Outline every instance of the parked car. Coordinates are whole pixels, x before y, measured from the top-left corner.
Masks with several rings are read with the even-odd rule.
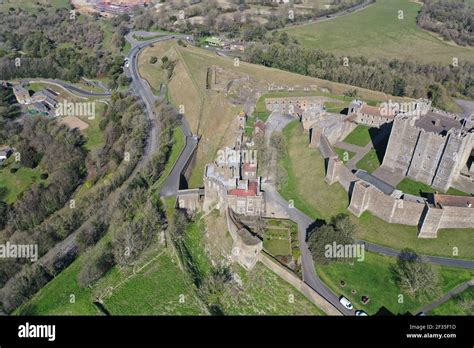
[[[339,300],[342,305],[346,308],[350,310],[353,309],[353,305],[352,304],[346,297],[342,296],[341,297]]]
[[[356,316],[368,316],[368,315],[365,311],[361,310],[356,310],[355,313]]]
[[[125,67],[128,68],[129,66],[129,59],[127,58],[125,58],[124,63]]]

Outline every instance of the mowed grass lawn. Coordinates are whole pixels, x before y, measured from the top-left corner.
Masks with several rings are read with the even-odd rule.
[[[474,270],[446,267],[435,266],[439,273],[439,281],[440,293],[422,299],[410,297],[407,293],[401,290],[394,280],[391,271],[391,266],[395,264],[396,259],[391,257],[379,255],[374,253],[366,252],[364,261],[355,261],[351,264],[347,263],[332,263],[328,265],[317,265],[317,273],[326,284],[338,295],[343,295],[350,299],[356,309],[362,309],[369,314],[374,314],[378,312],[382,306],[394,314],[404,314],[408,312],[415,314],[424,306],[439,298],[445,293],[454,288],[463,282],[472,279],[474,275]],[[363,295],[369,296],[370,301],[367,305],[363,305],[360,300]],[[344,288],[339,285],[342,279],[346,284]],[[403,302],[399,303],[399,295],[403,295]],[[355,295],[351,293],[353,289],[357,291]]]
[[[81,117],[79,118],[90,125],[83,132],[86,138],[85,149],[90,150],[97,149],[103,146],[105,142],[104,132],[100,129],[99,125],[104,115],[106,109],[106,105],[99,102],[95,102],[95,113],[94,118],[90,119],[86,117]]]
[[[360,161],[356,163],[356,168],[364,170],[368,172],[368,173],[372,173],[374,171],[379,167],[380,167],[381,163],[377,155],[377,154],[376,150],[372,148],[368,152]]]
[[[370,59],[376,58],[417,60],[424,63],[439,62],[447,65],[452,63],[453,57],[457,57],[460,61],[464,60],[473,61],[474,49],[459,46],[443,41],[434,35],[417,27],[416,22],[417,14],[421,7],[419,3],[407,0],[377,0],[376,3],[361,11],[345,16],[326,21],[282,30],[294,37],[302,44],[307,47],[317,48],[328,51],[340,56],[364,56]],[[399,11],[403,12],[403,19],[399,19]]]
[[[371,142],[370,127],[363,125],[358,125],[351,133],[347,135],[343,142],[363,147],[367,145]]]
[[[314,219],[323,219],[327,221],[333,216],[339,213],[347,213],[358,227],[357,232],[358,238],[400,250],[408,246],[419,253],[423,254],[474,259],[474,245],[472,241],[473,229],[442,229],[438,231],[438,237],[434,239],[421,239],[417,237],[418,230],[416,226],[409,226],[397,224],[390,224],[374,216],[367,211],[358,219],[346,210],[349,203],[348,196],[340,184],[327,185],[324,181],[325,173],[324,160],[317,149],[308,148],[308,136],[302,131],[298,122],[292,122],[283,131],[286,142],[286,152],[281,163],[288,173],[287,183],[278,191],[288,200],[293,200],[296,207]]]
[[[474,314],[472,303],[474,302],[474,287],[470,287],[458,295],[452,298],[434,309],[427,314],[431,315],[468,315],[473,316]],[[460,301],[463,301],[467,303],[471,301],[470,310],[467,306],[465,307],[461,307]]]
[[[349,203],[347,194],[340,185],[335,185],[329,186],[324,182],[325,172],[324,161],[318,150],[308,148],[308,135],[302,131],[300,123],[295,121],[285,127],[283,132],[286,144],[286,151],[283,156],[281,163],[287,172],[288,178],[286,183],[280,190],[280,194],[289,201],[293,200],[296,207],[312,218],[328,220],[333,216],[341,212],[345,212]]]
[[[263,243],[263,247],[271,254],[275,256],[282,256],[291,255],[292,251],[290,241],[290,235],[289,230],[285,228],[279,229],[275,229],[267,228],[264,238]]]
[[[46,182],[40,179],[41,172],[39,168],[33,168],[21,167],[14,173],[9,172],[13,165],[8,165],[5,167],[0,167],[0,187],[7,189],[5,196],[0,199],[4,200],[6,203],[11,204],[17,199],[18,195],[30,187],[34,183],[38,181]]]
[[[348,151],[341,148],[333,148],[341,161],[346,162],[350,160],[355,154],[354,152]]]

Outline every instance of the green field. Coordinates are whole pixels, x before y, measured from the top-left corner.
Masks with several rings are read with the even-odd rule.
[[[193,285],[184,273],[178,268],[176,260],[167,252],[150,250],[142,260],[135,274],[130,270],[121,270],[115,267],[90,287],[80,288],[77,282],[77,277],[87,257],[87,253],[76,260],[43,288],[28,302],[15,311],[15,315],[98,315],[105,314],[93,303],[97,297],[102,297],[105,310],[113,315],[184,315],[205,314],[202,305],[194,295]],[[75,297],[71,304],[71,295]],[[180,298],[185,300],[180,302]]]
[[[178,267],[176,261],[165,252],[138,274],[114,291],[111,297],[106,299],[104,305],[107,310],[113,315],[201,315],[207,313],[204,307],[195,294],[193,286],[189,279]]]
[[[317,48],[328,51],[340,56],[364,56],[370,59],[376,58],[417,60],[426,63],[436,61],[447,65],[452,63],[453,57],[457,57],[460,61],[465,60],[473,61],[474,49],[458,46],[444,41],[433,34],[417,27],[416,22],[416,17],[421,5],[413,1],[405,0],[377,0],[376,3],[361,11],[335,19],[284,29],[289,35],[294,37],[304,46]],[[403,19],[399,19],[399,11],[403,11]]]
[[[372,148],[369,151],[360,161],[356,163],[356,167],[363,170],[368,171],[366,172],[371,173],[374,171],[379,167],[380,167],[381,163],[378,157],[376,150]]]
[[[394,314],[404,314],[408,312],[415,314],[424,306],[435,300],[464,281],[470,280],[474,275],[474,270],[435,266],[439,270],[440,280],[440,289],[442,293],[423,299],[413,298],[399,288],[393,279],[391,271],[391,266],[396,262],[395,258],[379,255],[374,253],[366,252],[364,261],[354,261],[353,264],[335,262],[328,265],[318,265],[316,269],[318,274],[321,278],[336,294],[345,296],[350,299],[356,309],[362,309],[371,315],[377,313],[383,306]],[[367,305],[363,305],[360,301],[362,295],[368,296],[371,300]],[[403,303],[399,303],[399,295],[403,294]],[[339,285],[342,279],[346,284],[344,288]],[[357,292],[355,295],[351,292],[354,288]]]
[[[81,117],[81,121],[82,120],[88,123],[89,127],[83,131],[86,138],[85,148],[88,150],[92,150],[100,148],[105,144],[105,140],[104,133],[99,127],[100,122],[103,118],[106,107],[104,103],[95,102],[96,108],[95,112],[95,116],[92,120],[85,117]]]
[[[293,200],[296,207],[306,214],[314,219],[323,219],[327,221],[333,216],[339,213],[350,214],[351,218],[358,227],[357,232],[358,238],[400,250],[408,246],[418,252],[423,254],[456,257],[453,253],[453,248],[457,248],[459,253],[457,257],[465,259],[474,259],[474,245],[472,241],[472,229],[442,229],[438,231],[438,237],[434,239],[423,239],[417,238],[418,231],[416,226],[410,226],[395,224],[390,224],[365,211],[359,219],[355,217],[346,210],[349,204],[348,195],[339,184],[328,185],[324,181],[325,172],[324,161],[317,149],[308,148],[308,142],[307,137],[300,128],[298,122],[292,122],[283,131],[286,141],[286,151],[281,162],[288,174],[288,180],[279,191],[286,200]]]
[[[470,287],[459,294],[460,295],[455,296],[432,310],[427,314],[432,315],[465,315],[474,316],[474,287]],[[460,304],[464,302],[465,306],[463,308]]]
[[[92,303],[91,289],[79,287],[77,283],[77,276],[80,271],[85,259],[84,257],[80,257],[51,281],[43,288],[29,301],[14,312],[15,315],[101,315],[100,310]],[[70,303],[73,295],[74,302]]]
[[[308,141],[307,137],[300,128],[300,123],[295,121],[289,124],[283,131],[286,141],[286,152],[282,159],[282,164],[287,171],[288,179],[285,185],[281,188],[280,193],[288,200],[293,200],[296,207],[312,218],[329,220],[333,216],[340,212],[344,212],[349,203],[347,194],[341,186],[337,185],[328,186],[324,181],[325,173],[324,162],[318,150],[308,148]]]
[[[343,142],[363,147],[367,145],[371,142],[370,127],[363,125],[358,125],[351,133],[347,135]]]
[[[34,183],[39,181],[46,182],[40,178],[41,171],[38,167],[33,169],[25,167],[20,167],[15,173],[11,173],[10,170],[15,164],[9,164],[4,167],[0,165],[0,187],[6,188],[6,195],[0,198],[9,204],[13,203],[17,198],[17,196],[30,187]],[[8,162],[11,162],[11,156]]]

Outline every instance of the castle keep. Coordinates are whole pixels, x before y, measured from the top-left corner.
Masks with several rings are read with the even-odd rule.
[[[473,174],[472,167],[468,169],[468,162],[474,146],[474,135],[471,121],[453,115],[429,111],[423,115],[415,116],[403,114],[399,114],[395,117],[390,137],[382,165],[385,168],[393,172],[398,172],[415,180],[429,185],[436,189],[445,192],[451,187],[454,181],[459,181],[459,186],[467,187],[466,192],[473,192],[472,182],[468,178]]]

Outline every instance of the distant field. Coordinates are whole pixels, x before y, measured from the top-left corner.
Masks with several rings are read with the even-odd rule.
[[[417,27],[416,22],[416,17],[421,5],[413,1],[405,0],[377,0],[376,3],[361,11],[345,16],[327,21],[291,28],[283,29],[305,46],[317,48],[328,51],[340,56],[364,56],[370,59],[375,58],[385,58],[389,59],[400,58],[428,63],[436,61],[446,64],[451,64],[454,57],[464,60],[474,61],[474,49],[461,47],[441,40],[434,35]],[[398,19],[399,11],[403,11],[403,19]]]
[[[11,8],[18,9],[20,8],[29,12],[33,13],[37,13],[39,3],[43,7],[55,9],[60,8],[71,8],[68,0],[8,0],[4,0],[0,2],[0,11],[7,11]]]

